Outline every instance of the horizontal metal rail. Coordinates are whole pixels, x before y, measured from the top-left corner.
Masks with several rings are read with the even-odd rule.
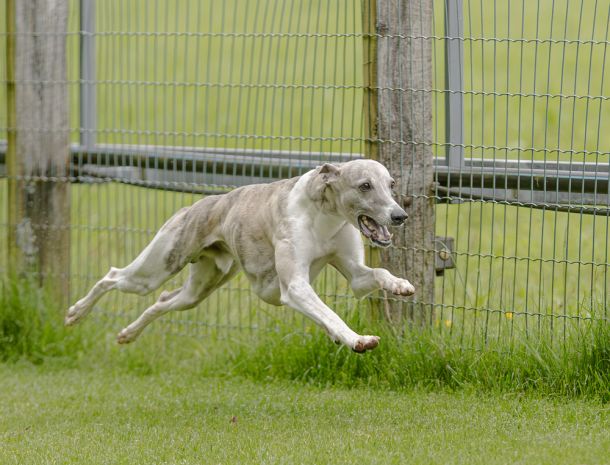
[[[481,188],[499,190],[513,189],[531,191],[556,192],[569,192],[575,194],[591,193],[602,194],[608,194],[609,165],[586,162],[539,162],[504,160],[465,159],[462,167],[455,168],[436,164],[436,171],[437,182],[448,188]]]
[[[263,150],[131,145],[97,144],[90,148],[74,143],[71,147],[72,161],[71,181],[87,182],[97,178],[171,190],[196,191],[214,193],[242,185],[275,180],[299,175],[325,162],[339,163],[362,157],[362,154]],[[439,200],[454,202],[477,199],[519,204],[535,207],[599,214],[604,214],[610,207],[609,185],[610,165],[587,162],[550,162],[513,160],[465,159],[462,166],[447,166],[445,158],[435,158],[435,174]],[[6,141],[0,141],[0,175],[4,175]],[[583,205],[594,207],[582,209]]]

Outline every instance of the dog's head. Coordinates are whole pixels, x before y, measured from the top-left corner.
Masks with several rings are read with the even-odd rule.
[[[373,244],[383,247],[390,246],[392,235],[388,230],[388,226],[397,226],[403,224],[408,215],[397,203],[394,199],[394,181],[385,167],[381,164],[373,160],[355,160],[340,165],[326,164],[318,169],[318,174],[325,189],[324,196],[331,200],[337,212],[362,232]]]

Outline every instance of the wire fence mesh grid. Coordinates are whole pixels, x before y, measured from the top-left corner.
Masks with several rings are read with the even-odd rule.
[[[402,157],[397,166],[408,168],[413,147],[428,146],[434,153],[435,191],[417,195],[403,187],[404,196],[433,198],[437,203],[435,235],[454,239],[452,257],[456,267],[436,278],[431,327],[459,338],[465,346],[479,346],[490,340],[547,333],[561,340],[569,326],[590,319],[607,319],[609,226],[608,169],[610,150],[610,87],[606,75],[610,3],[606,0],[511,2],[433,0],[431,34],[364,32],[361,0],[210,1],[72,0],[66,34],[68,67],[66,80],[50,77],[21,85],[68,87],[70,106],[69,135],[73,153],[71,169],[50,181],[71,181],[71,298],[82,294],[111,267],[129,263],[173,212],[206,194],[228,190],[242,184],[298,175],[324,161],[342,161],[362,157],[365,151],[363,51],[364,39],[430,45],[432,54],[432,82],[422,87],[371,85],[376,92],[425,95],[431,99],[432,122],[431,141],[402,137],[372,143],[400,145]],[[269,329],[284,321],[301,329],[305,323],[288,310],[269,308],[251,294],[245,278],[239,277],[191,312],[166,317],[162,329],[197,334]],[[368,305],[353,300],[345,280],[329,269],[316,282],[322,297],[345,314]],[[100,303],[102,316],[129,321],[155,299],[113,294]],[[7,201],[0,204],[0,236],[5,238],[10,227]],[[0,140],[18,128],[9,127],[5,104],[0,109]],[[7,67],[0,59],[0,101],[7,101]],[[430,4],[424,0],[389,4],[420,9]],[[7,248],[1,247],[0,271],[8,271]],[[1,198],[8,199],[8,179],[0,179]],[[5,50],[9,31],[0,28],[0,47]],[[432,252],[405,245],[408,254]],[[30,127],[32,138],[46,127]],[[3,0],[0,15],[5,14],[7,2]]]

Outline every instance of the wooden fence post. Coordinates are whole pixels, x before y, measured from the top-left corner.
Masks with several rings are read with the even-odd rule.
[[[7,96],[8,140],[7,155],[9,231],[8,243],[10,265],[15,272],[32,274],[43,284],[53,291],[63,304],[69,300],[70,230],[69,161],[69,131],[66,54],[66,38],[68,14],[68,0],[6,0],[7,38]]]
[[[422,324],[433,320],[434,303],[435,255],[434,251],[435,223],[433,190],[434,182],[434,162],[432,150],[432,103],[430,90],[432,86],[432,43],[430,39],[432,20],[432,0],[363,0],[363,16],[368,11],[377,17],[373,20],[364,18],[365,102],[366,138],[376,139],[375,149],[367,149],[367,156],[372,156],[387,166],[395,178],[401,203],[409,215],[406,225],[395,232],[393,247],[381,252],[381,264],[397,275],[407,277],[416,287],[416,295],[407,301],[389,300],[385,309],[386,317],[394,324],[401,325],[405,316],[410,322]],[[372,71],[367,72],[367,67],[371,67],[372,56],[376,59],[376,84],[371,81]],[[370,51],[372,38],[369,33],[375,33],[376,57]],[[376,105],[369,102],[376,96]],[[371,20],[375,27],[371,32]]]

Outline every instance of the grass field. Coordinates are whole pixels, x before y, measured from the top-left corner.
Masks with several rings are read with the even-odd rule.
[[[287,382],[254,382],[237,377],[224,378],[195,376],[178,370],[149,375],[108,368],[73,369],[0,364],[0,462],[4,464],[116,464],[139,463],[176,464],[214,463],[335,464],[353,463],[366,464],[504,464],[508,463],[549,464],[605,464],[610,454],[610,413],[607,405],[592,401],[545,398],[534,395],[483,395],[467,392],[426,392],[417,390],[399,393],[366,389],[315,388]]]
[[[607,326],[599,326],[598,338],[589,339],[590,331],[584,331],[582,340],[571,340],[558,352],[547,346],[523,345],[512,353],[462,351],[456,342],[429,334],[405,334],[402,344],[388,332],[383,334],[384,345],[363,357],[337,347],[317,331],[306,338],[294,331],[226,338],[175,336],[155,330],[127,348],[116,345],[104,321],[94,316],[78,328],[62,328],[61,310],[40,291],[16,281],[4,282],[0,296],[0,464],[249,463],[323,463],[502,464],[511,463],[554,464],[605,464],[610,453],[610,379],[610,340]]]
[[[112,310],[95,314],[85,323],[69,330],[62,328],[62,309],[31,287],[2,288],[0,295],[0,361],[0,387],[0,463],[288,463],[470,463],[603,464],[609,453],[610,350],[607,324],[599,320],[599,333],[589,330],[583,321],[581,337],[554,344],[542,333],[542,344],[526,340],[519,330],[511,340],[491,341],[486,351],[471,351],[465,346],[482,344],[485,339],[481,331],[462,342],[443,322],[437,331],[398,335],[385,329],[379,349],[362,357],[335,346],[317,329],[305,327],[284,309],[260,317],[261,308],[236,285],[194,312],[160,321],[133,346],[117,347],[113,335],[144,306],[145,299],[107,298],[104,307]],[[125,258],[151,232],[148,221],[188,196],[153,191],[158,201],[148,191],[120,185],[75,186],[76,204],[83,209],[78,218],[102,219],[104,228],[86,222],[75,228],[76,264],[86,264],[87,272],[116,256]],[[328,283],[331,294],[324,297],[344,310],[354,328],[378,330],[372,322],[354,317],[356,306],[345,308],[346,300],[334,296],[336,283]],[[132,209],[115,208],[130,204],[112,196],[112,190],[130,194],[131,205],[148,205],[135,224]],[[108,197],[99,196],[102,208],[92,208],[85,200],[89,189],[101,189]],[[85,274],[79,282],[92,279]]]

